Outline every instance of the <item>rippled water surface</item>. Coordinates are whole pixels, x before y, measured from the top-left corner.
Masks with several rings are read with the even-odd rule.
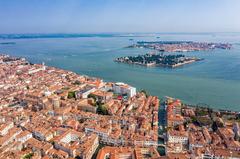
[[[10,44],[6,45],[0,44],[0,52],[12,55],[25,57],[32,62],[36,63],[40,63],[44,61],[47,65],[58,67],[79,73],[102,78],[107,81],[120,81],[128,83],[140,89],[145,89],[152,94],[160,97],[169,96],[175,97],[191,104],[205,103],[215,108],[227,109],[240,111],[240,34],[229,33],[227,34],[164,34],[129,37],[119,36],[101,36],[101,34],[92,36],[57,38],[51,38],[47,37],[41,38],[22,38],[0,39],[0,42],[15,42],[15,44]],[[228,42],[233,44],[233,50],[217,50],[202,52],[196,52],[184,53],[189,56],[196,56],[204,58],[205,60],[175,69],[161,68],[157,67],[147,68],[140,66],[134,66],[112,62],[116,57],[141,54],[146,54],[149,50],[136,48],[132,49],[123,48],[139,40],[187,40],[205,42],[203,41],[214,42]],[[135,40],[130,42],[130,38]],[[159,39],[156,38],[159,35]]]

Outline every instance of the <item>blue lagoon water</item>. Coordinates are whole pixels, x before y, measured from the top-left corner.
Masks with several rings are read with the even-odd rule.
[[[39,63],[44,62],[48,65],[70,70],[82,74],[102,78],[106,81],[120,81],[128,83],[140,89],[145,89],[153,95],[158,95],[161,99],[165,96],[169,96],[178,98],[187,103],[194,104],[204,103],[214,108],[234,110],[240,111],[240,33],[233,34],[227,33],[223,34],[149,34],[133,36],[107,35],[96,34],[89,36],[88,35],[82,36],[34,36],[26,37],[16,36],[0,38],[0,42],[15,42],[15,44],[3,45],[0,44],[0,53],[6,53],[11,55],[25,57],[33,63]],[[221,50],[205,51],[183,53],[190,56],[196,56],[204,58],[205,60],[174,69],[155,67],[149,68],[116,63],[113,60],[118,57],[132,55],[145,54],[151,50],[136,48],[123,48],[137,41],[143,41],[169,40],[186,40],[204,42],[228,42],[233,44],[233,50]],[[130,42],[130,38],[135,40]],[[159,35],[159,39],[155,38]]]

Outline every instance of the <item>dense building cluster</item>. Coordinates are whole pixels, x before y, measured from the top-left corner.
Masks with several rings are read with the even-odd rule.
[[[137,92],[135,88],[124,83],[118,82],[117,83],[105,82],[102,79],[79,75],[70,71],[63,70],[41,64],[32,64],[23,58],[16,58],[5,55],[0,55],[0,158],[26,158],[47,159],[51,158],[112,159],[176,159],[189,158],[200,159],[205,158],[210,159],[221,158],[240,158],[240,116],[237,112],[221,111],[213,111],[212,109],[204,107],[190,107],[185,105],[179,100],[170,98],[165,101],[161,108],[166,112],[159,117],[160,107],[160,102],[157,96],[149,96],[145,91]],[[166,125],[163,129],[165,133],[160,136],[159,121],[160,118],[166,119]],[[166,156],[160,156],[157,147],[165,147]],[[160,137],[166,141],[161,145]]]
[[[160,156],[156,150],[157,149],[151,148],[153,147],[146,148],[142,148],[136,147],[138,148],[128,147],[104,147],[103,150],[102,148],[98,154],[97,159],[109,158],[112,159],[127,159],[131,158],[138,159],[148,159],[146,158],[156,159],[160,158]]]
[[[182,52],[197,51],[201,51],[217,49],[231,49],[232,47],[232,45],[227,43],[215,43],[201,42],[183,41],[145,41],[141,41],[128,47],[136,47],[153,49],[158,51],[169,52]]]
[[[158,157],[159,155],[156,150],[158,143],[158,117],[159,99],[154,96],[149,96],[140,92],[136,92],[136,88],[123,83],[109,83],[97,78],[82,76],[72,72],[59,69],[41,64],[31,64],[23,58],[16,58],[1,54],[0,59],[0,158],[74,158],[91,159],[101,145],[113,146],[103,148],[100,152],[98,156],[105,155],[112,159],[114,155],[121,155],[122,150],[129,155],[139,159],[144,158]],[[120,150],[115,147],[122,147]]]
[[[166,103],[167,125],[167,133],[166,154],[178,154],[182,156],[182,158],[240,158],[240,144],[239,139],[240,135],[239,120],[236,120],[238,115],[234,112],[224,112],[214,111],[209,108],[194,108],[185,106],[178,100],[169,99]]]

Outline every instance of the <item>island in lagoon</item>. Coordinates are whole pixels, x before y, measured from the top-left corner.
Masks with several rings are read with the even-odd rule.
[[[102,159],[109,154],[113,156],[120,156],[125,152],[132,156],[141,156],[137,158],[155,159],[166,158],[172,159],[179,158],[183,159],[196,158],[240,158],[240,134],[239,136],[240,113],[235,111],[217,110],[204,106],[184,104],[181,100],[168,97],[160,100],[158,96],[153,96],[145,90],[138,91],[135,87],[129,85],[121,82],[106,82],[101,79],[77,74],[73,72],[56,68],[42,64],[32,64],[24,58],[12,57],[8,55],[0,55],[0,127],[2,128],[0,138],[0,158],[76,158],[89,159],[91,158]]]
[[[183,41],[144,41],[140,41],[135,44],[129,46],[126,48],[145,48],[152,49],[163,52],[181,52],[200,51],[204,51],[216,49],[231,49],[232,47],[232,45],[228,43],[223,43],[201,42]]]
[[[148,67],[153,66],[158,66],[174,68],[188,64],[198,61],[203,60],[203,59],[195,57],[186,57],[186,56],[181,54],[175,55],[167,55],[151,53],[149,53],[147,54],[135,56],[130,56],[122,57],[115,59],[115,62],[125,63],[130,64],[134,64],[146,66]]]

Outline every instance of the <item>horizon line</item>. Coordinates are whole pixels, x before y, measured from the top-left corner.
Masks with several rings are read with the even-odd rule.
[[[210,32],[33,32],[29,33],[25,32],[24,34],[24,32],[20,33],[0,33],[0,35],[38,35],[36,34],[43,35],[50,34],[54,35],[59,34],[63,34],[67,35],[72,34],[83,34],[81,35],[88,34],[110,34],[108,35],[115,34],[211,34],[228,33],[240,33],[240,31],[228,31],[218,32],[214,32],[208,31]]]

